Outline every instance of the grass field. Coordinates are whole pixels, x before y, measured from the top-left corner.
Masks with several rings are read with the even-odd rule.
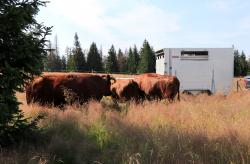
[[[170,104],[164,101],[159,102],[155,101],[151,102],[147,101],[141,104],[136,104],[132,102],[125,104],[115,104],[107,98],[99,102],[92,101],[82,106],[76,104],[72,106],[66,106],[64,110],[60,110],[56,108],[42,107],[35,104],[27,106],[25,102],[25,93],[17,93],[18,100],[23,103],[20,107],[27,117],[33,118],[40,114],[46,117],[39,122],[40,132],[32,138],[33,140],[25,142],[8,150],[4,149],[0,150],[0,163],[122,163],[126,164],[139,163],[241,163],[250,163],[250,92],[244,90],[240,92],[233,92],[229,96],[216,95],[210,96],[204,95],[194,96],[181,95],[181,100]]]

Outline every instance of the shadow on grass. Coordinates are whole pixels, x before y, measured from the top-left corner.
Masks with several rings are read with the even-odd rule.
[[[1,161],[5,161],[4,163],[90,163],[180,163],[250,163],[249,143],[244,143],[239,140],[236,133],[232,132],[226,136],[219,138],[209,139],[205,133],[187,131],[167,124],[154,126],[153,128],[147,125],[138,125],[127,122],[123,119],[124,116],[104,114],[92,123],[82,121],[76,116],[70,116],[62,118],[56,116],[43,126],[41,133],[37,134],[34,141],[27,142],[8,149],[2,149],[0,156]]]

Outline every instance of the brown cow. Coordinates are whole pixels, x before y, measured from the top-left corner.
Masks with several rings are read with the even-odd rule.
[[[27,104],[30,104],[33,100],[33,102],[37,102],[42,105],[48,104],[52,103],[54,98],[53,95],[53,79],[45,77],[38,77],[34,79],[32,83],[26,86],[26,98]]]
[[[125,80],[117,80],[116,83],[112,84],[111,87],[112,97],[123,101],[133,100],[138,101],[144,98],[145,97],[145,93],[140,89],[137,83],[133,80],[123,79]]]
[[[110,96],[111,94],[110,88],[111,84],[111,80],[114,79],[108,75],[101,75],[103,76],[88,74],[83,74],[79,75],[71,74],[64,74],[62,75],[44,75],[46,76],[36,78],[31,85],[26,88],[26,95],[27,103],[30,103],[32,101],[37,102],[42,105],[47,104],[53,104],[56,106],[65,104],[68,100],[70,95],[75,97],[70,97],[71,100],[78,100],[81,104],[91,99],[100,100],[104,96]]]
[[[137,82],[140,88],[140,89],[144,91],[148,99],[162,99],[166,98],[172,102],[177,93],[178,95],[178,101],[179,99],[179,91],[180,83],[177,77],[175,76],[167,76],[151,73],[147,73],[149,74],[142,74],[137,76],[136,79]]]

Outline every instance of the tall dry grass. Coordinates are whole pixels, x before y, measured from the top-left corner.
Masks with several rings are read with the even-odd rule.
[[[128,104],[114,104],[108,100],[105,100],[100,103],[92,101],[83,106],[76,105],[72,106],[66,106],[63,111],[55,108],[42,107],[34,104],[28,107],[25,103],[25,95],[18,92],[17,96],[22,103],[21,108],[27,117],[34,117],[40,114],[44,115],[45,119],[41,120],[39,124],[41,130],[35,137],[34,141],[29,141],[8,150],[2,149],[0,153],[0,158],[2,163],[250,163],[250,92],[234,92],[228,96],[216,95],[212,96],[202,95],[195,97],[182,95],[182,101],[169,104],[163,101],[159,102],[155,101],[151,102],[147,101],[141,104],[136,104],[132,102]]]

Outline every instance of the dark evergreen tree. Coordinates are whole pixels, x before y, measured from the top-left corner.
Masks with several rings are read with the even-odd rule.
[[[106,66],[106,72],[111,73],[117,73],[118,71],[118,65],[116,53],[114,46],[112,45],[108,53],[107,61]]]
[[[119,72],[124,73],[128,72],[127,71],[127,58],[123,53],[120,48],[118,51],[118,53],[117,57],[118,63]]]
[[[240,51],[236,50],[234,52],[234,76],[240,76],[241,72],[240,61],[240,57],[239,52]]]
[[[127,61],[128,69],[128,73],[135,74],[137,70],[136,59],[133,52],[131,48],[129,48],[128,57]]]
[[[61,57],[58,55],[56,55],[55,62],[55,66],[54,71],[61,71],[62,69],[62,64]]]
[[[45,64],[45,71],[52,71],[54,70],[55,60],[56,57],[54,51],[52,49],[52,45],[50,40],[48,43],[48,53],[47,57],[45,61],[46,61]]]
[[[58,45],[57,40],[57,35],[55,38],[55,49],[52,48],[52,45],[50,41],[49,40],[48,49],[48,53],[45,65],[46,65],[46,67],[45,71],[52,71],[50,72],[56,71],[60,71],[61,69],[61,59],[59,53]]]
[[[18,107],[19,104],[15,96],[16,91],[23,91],[24,83],[34,78],[34,76],[40,74],[43,66],[43,60],[46,55],[44,48],[46,43],[45,37],[49,34],[51,28],[46,27],[36,21],[35,18],[39,11],[39,7],[45,5],[45,1],[35,0],[29,0],[25,1],[21,0],[8,0],[4,1],[0,1],[0,74],[0,143],[0,147],[5,146],[11,143],[19,141],[26,135],[24,134],[30,135],[31,130],[35,122],[30,124]]]
[[[140,62],[138,72],[141,73],[148,73],[157,71],[155,69],[156,60],[155,55],[155,54],[153,50],[149,44],[147,40],[145,40],[143,44],[143,46],[140,51]]]
[[[244,54],[243,50],[240,56],[241,62],[241,76],[246,76],[248,72],[248,63],[247,62],[245,52]]]
[[[136,46],[135,44],[133,50],[133,55],[135,59],[136,71],[137,73],[138,71],[140,61],[140,57]]]
[[[235,50],[234,53],[234,76],[246,76],[248,71],[248,62],[247,64],[245,53],[242,51],[241,55],[238,50]]]
[[[61,61],[61,69],[62,71],[66,71],[67,65],[66,57],[63,55]]]
[[[73,57],[74,57],[76,69],[78,71],[82,71],[86,70],[86,65],[85,54],[84,54],[80,45],[79,38],[77,34],[78,33],[75,33],[74,40],[74,46],[72,52]]]
[[[54,65],[53,71],[61,71],[61,69],[62,65],[60,56],[59,52],[58,41],[57,34],[55,37],[55,44],[54,42],[55,46],[55,61],[53,61]]]
[[[74,55],[73,57],[72,52],[70,48],[68,47],[67,46],[65,51],[67,59],[66,66],[66,70],[69,71],[76,71],[76,67]]]
[[[90,47],[87,57],[87,70],[90,71],[95,71],[99,72],[103,71],[102,63],[102,59],[95,43],[93,42]]]

